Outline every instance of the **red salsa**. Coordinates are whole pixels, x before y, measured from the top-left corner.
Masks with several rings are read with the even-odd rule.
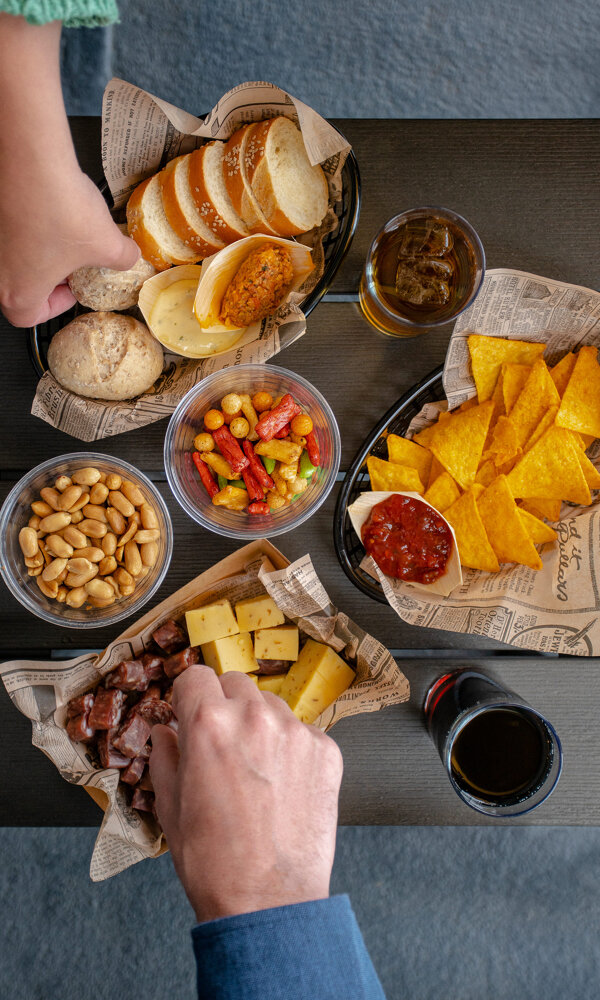
[[[372,556],[384,574],[391,577],[424,584],[432,583],[444,574],[452,549],[452,534],[447,524],[437,511],[418,499],[399,495],[392,495],[373,507],[369,517],[362,527],[362,542],[368,554]]]

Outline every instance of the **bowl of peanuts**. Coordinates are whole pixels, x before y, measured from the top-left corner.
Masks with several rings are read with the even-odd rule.
[[[106,626],[135,613],[153,596],[166,575],[173,549],[172,525],[166,504],[154,484],[132,465],[114,457],[95,453],[71,453],[46,461],[29,472],[13,487],[0,512],[1,574],[13,596],[32,613],[50,623],[77,629]]]
[[[225,537],[248,540],[279,535],[298,527],[319,508],[334,487],[341,459],[341,441],[336,419],[327,401],[315,387],[296,373],[273,365],[249,364],[233,366],[213,373],[190,390],[175,409],[165,434],[164,465],[171,490],[184,511],[200,525]]]

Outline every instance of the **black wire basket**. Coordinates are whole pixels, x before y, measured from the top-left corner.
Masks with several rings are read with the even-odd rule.
[[[308,316],[327,292],[350,246],[359,218],[361,193],[360,174],[355,154],[350,150],[342,170],[342,189],[341,198],[332,206],[338,220],[336,228],[325,237],[323,244],[325,265],[323,275],[301,305],[304,315]],[[47,371],[47,351],[52,337],[78,314],[87,310],[77,304],[71,310],[60,315],[43,324],[39,324],[30,329],[28,345],[30,358],[39,378]],[[108,204],[112,210],[112,196],[104,178],[98,185]]]
[[[387,603],[380,583],[362,570],[360,564],[365,555],[365,550],[350,521],[347,510],[360,494],[371,487],[367,470],[367,459],[370,454],[387,460],[387,448],[386,439],[388,432],[404,437],[412,420],[421,410],[425,404],[445,398],[442,381],[443,365],[433,371],[401,397],[388,411],[366,439],[357,453],[344,479],[337,500],[334,516],[334,543],[337,557],[344,572],[354,585],[368,596],[381,603]]]

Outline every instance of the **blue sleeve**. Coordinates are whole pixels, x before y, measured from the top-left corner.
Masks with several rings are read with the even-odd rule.
[[[382,988],[367,951],[348,897],[344,895],[321,900],[269,909],[225,918],[198,925],[191,931],[197,966],[199,1000],[386,1000]]]

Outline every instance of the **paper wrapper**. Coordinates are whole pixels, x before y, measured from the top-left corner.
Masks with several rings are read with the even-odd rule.
[[[93,881],[101,881],[146,858],[157,857],[167,849],[164,837],[156,821],[130,808],[117,769],[98,770],[94,757],[83,745],[71,742],[64,728],[68,700],[88,690],[123,659],[138,658],[151,644],[151,633],[167,618],[181,619],[186,610],[227,597],[232,603],[267,591],[288,618],[297,624],[304,635],[328,644],[350,662],[358,674],[352,686],[314,723],[326,731],[341,719],[409,700],[409,684],[388,649],[333,607],[307,555],[290,565],[282,554],[268,541],[260,540],[243,547],[183,587],[133,625],[99,655],[88,654],[64,663],[24,661],[6,662],[0,666],[0,673],[12,702],[32,721],[32,742],[52,760],[65,780],[83,786],[105,810],[91,860],[90,875]]]
[[[292,293],[276,314],[257,324],[252,340],[245,336],[232,350],[197,361],[166,352],[163,373],[149,391],[131,401],[109,402],[87,399],[65,390],[48,371],[39,382],[30,413],[82,441],[96,441],[140,427],[170,415],[186,392],[210,373],[234,365],[265,362],[305,334],[306,320],[299,305],[317,284],[324,271],[324,239],[339,223],[332,207],[342,196],[342,169],[350,149],[344,137],[317,113],[273,84],[247,81],[223,95],[204,121],[124,81],[113,78],[105,89],[102,113],[102,164],[117,209],[122,208],[136,185],[163,167],[168,161],[213,139],[227,140],[240,125],[284,114],[300,127],[310,161],[321,164],[328,181],[330,210],[319,227],[297,239],[311,248],[314,269],[300,290]]]
[[[538,652],[591,656],[600,654],[600,493],[590,507],[574,507],[563,503],[557,541],[546,545],[540,551],[543,567],[539,572],[522,565],[507,565],[497,574],[463,568],[463,585],[447,597],[424,596],[409,584],[386,579],[384,589],[387,600],[401,618],[409,624],[479,635]],[[448,403],[427,404],[411,423],[407,437],[432,424],[440,409],[454,409],[477,392],[471,375],[467,336],[471,333],[548,343],[544,358],[549,365],[555,364],[564,354],[585,344],[600,346],[600,292],[519,271],[498,269],[487,272],[477,300],[458,318],[448,348],[443,377]],[[600,444],[597,440],[587,454],[600,471]],[[365,557],[360,567],[377,578],[377,568],[371,557]]]

